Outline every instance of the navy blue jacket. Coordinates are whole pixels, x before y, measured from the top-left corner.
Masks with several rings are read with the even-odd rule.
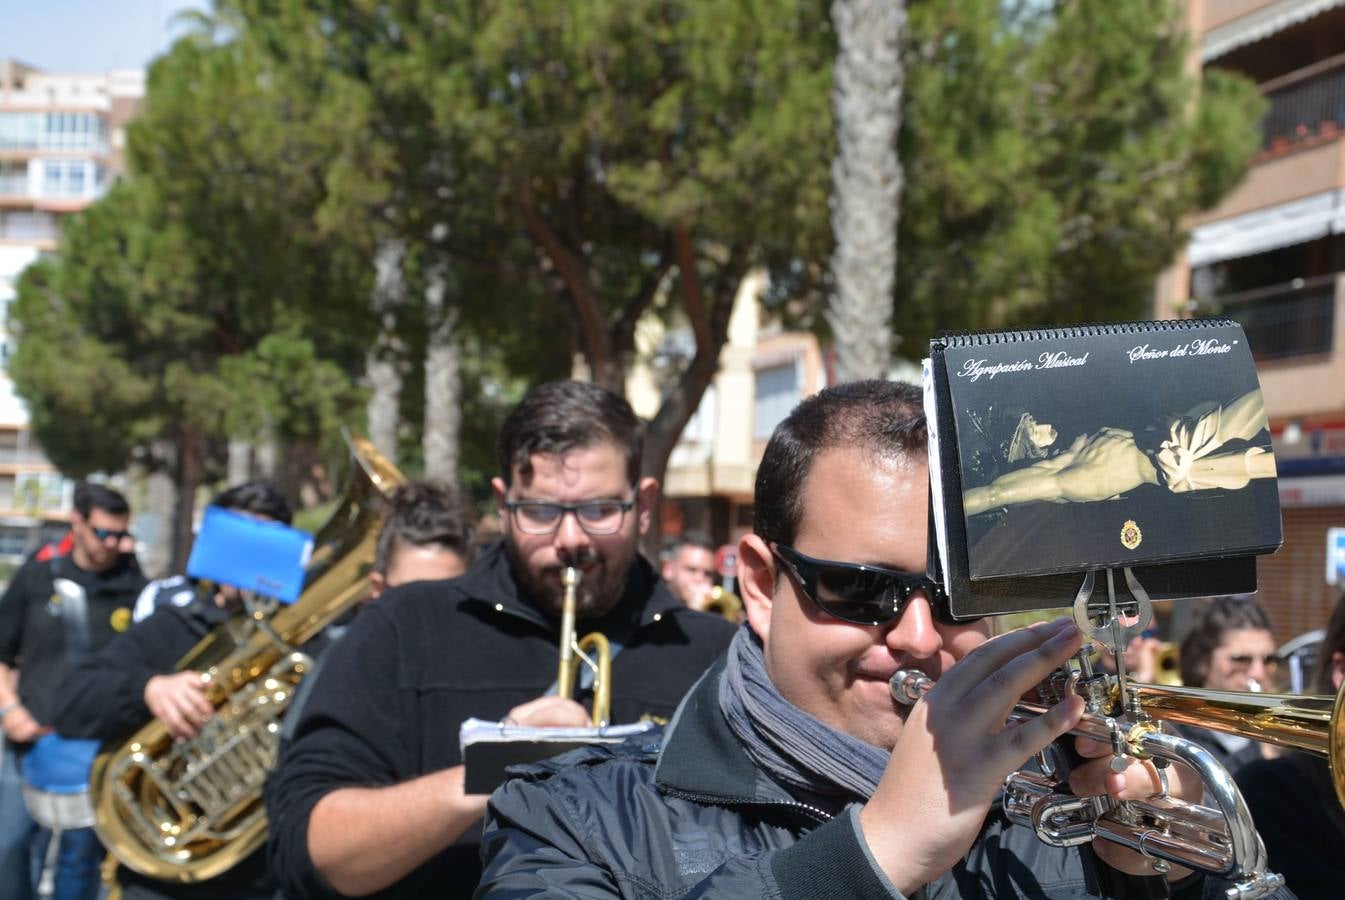
[[[858,805],[795,796],[753,766],[719,710],[718,696],[721,662],[692,690],[661,740],[648,736],[613,747],[598,745],[524,768],[492,796],[482,840],[484,872],[476,897],[494,900],[540,896],[574,898],[758,898],[774,900],[903,897],[872,859],[858,827]],[[961,864],[918,893],[928,900],[1004,900],[1008,898],[1167,897],[1170,889],[1164,878],[1127,876],[1101,865],[1087,848],[1056,849],[1039,841],[1033,831],[1010,823],[998,806],[991,809],[979,838]],[[1182,898],[1219,898],[1229,883],[1194,875],[1177,885]]]

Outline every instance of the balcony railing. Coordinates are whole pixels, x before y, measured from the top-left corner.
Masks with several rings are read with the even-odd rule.
[[[40,448],[28,447],[0,446],[0,466],[48,466],[51,464]]]
[[[1345,132],[1345,54],[1322,61],[1313,66],[1262,86],[1270,107],[1262,122],[1264,150],[1279,151],[1299,143],[1332,140]]]
[[[1222,313],[1242,324],[1254,359],[1264,361],[1327,353],[1331,352],[1334,325],[1336,276],[1334,274],[1310,279],[1297,279],[1293,282],[1216,298],[1213,302]]]

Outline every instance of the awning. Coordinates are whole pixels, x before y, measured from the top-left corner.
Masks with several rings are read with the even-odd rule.
[[[1237,48],[1257,41],[1290,27],[1337,6],[1345,5],[1345,0],[1279,0],[1206,32],[1201,39],[1201,62],[1208,62]]]
[[[1200,226],[1193,230],[1188,251],[1189,264],[1194,268],[1229,259],[1248,256],[1345,232],[1345,189],[1337,189]]]

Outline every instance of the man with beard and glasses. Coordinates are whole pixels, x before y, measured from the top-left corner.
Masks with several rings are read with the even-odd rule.
[[[1060,850],[1039,842],[1033,829],[1010,824],[997,802],[1005,777],[1079,720],[1084,702],[1075,696],[1029,722],[1005,725],[1016,700],[1081,647],[1081,633],[1066,619],[989,639],[985,622],[953,623],[939,588],[925,576],[928,487],[925,421],[918,387],[861,381],[825,390],[796,407],[768,442],[755,482],[754,531],[739,542],[739,586],[748,618],[725,656],[692,689],[658,742],[649,736],[614,747],[586,748],[528,768],[493,794],[483,838],[484,871],[477,897],[933,898],[1128,897],[1219,896],[1214,880],[1173,867],[1166,879],[1141,855],[1110,844]],[[1074,770],[1069,783],[1077,794],[1149,797],[1159,789],[1153,764],[1131,760],[1122,772],[1111,772],[1110,747],[1080,740],[1074,746],[1088,761]],[[898,670],[914,668],[934,679],[935,687],[913,708],[894,702],[888,682]],[[1200,797],[1200,785],[1173,765],[1167,777],[1173,797]]]
[[[580,702],[555,696],[563,568],[580,569],[577,634],[601,630],[613,644],[611,720],[617,724],[670,716],[686,690],[728,645],[734,629],[719,617],[690,610],[674,598],[636,548],[656,509],[658,483],[639,474],[643,426],[624,399],[591,384],[566,381],[546,384],[532,390],[506,418],[496,443],[500,475],[492,481],[503,533],[460,579],[398,587],[362,613],[329,658],[269,786],[271,870],[290,899],[339,896],[470,896],[479,876],[479,825],[487,797],[466,794],[458,730],[465,719],[475,717],[540,727],[587,725],[590,714]]]

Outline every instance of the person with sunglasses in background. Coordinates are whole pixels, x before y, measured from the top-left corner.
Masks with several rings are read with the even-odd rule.
[[[499,475],[492,482],[503,535],[457,580],[399,586],[362,612],[328,658],[267,789],[268,808],[275,811],[269,844],[271,868],[290,900],[329,896],[469,897],[479,877],[479,823],[488,798],[465,793],[459,731],[469,716],[536,727],[589,725],[587,686],[569,700],[556,696],[563,570],[575,566],[582,574],[576,598],[578,636],[600,630],[612,644],[611,718],[614,725],[670,716],[686,690],[728,645],[735,629],[721,617],[688,609],[673,596],[637,548],[656,510],[658,482],[639,474],[644,427],[625,400],[593,384],[561,380],[536,387],[508,414],[496,441]]]
[[[1034,830],[1009,824],[997,804],[1003,779],[1079,720],[1084,704],[1074,697],[1037,719],[1005,726],[1013,703],[1080,647],[1082,637],[1071,621],[1047,623],[988,640],[987,622],[951,622],[940,589],[925,577],[928,487],[925,422],[918,387],[884,382],[859,382],[831,387],[802,403],[774,430],[756,476],[753,532],[739,541],[739,585],[748,617],[725,656],[688,694],[659,743],[646,737],[613,748],[583,749],[528,768],[492,795],[482,846],[485,869],[476,897],[876,897],[987,898],[1115,896],[1133,897],[1202,896],[1207,879],[1174,866],[1166,879],[1141,855],[1111,845],[1057,849],[1038,842]],[[1084,759],[1070,781],[1076,793],[1136,798],[1158,793],[1155,771],[1139,760],[1114,773],[1108,747],[1075,741]],[[894,702],[888,682],[899,669],[923,670],[937,685],[911,708]],[[1172,796],[1200,796],[1200,785],[1173,769],[1167,778]]]
[[[71,518],[72,549],[68,554],[24,564],[0,599],[0,721],[6,738],[0,778],[0,900],[24,900],[35,895],[51,833],[31,820],[21,794],[20,771],[23,757],[38,739],[52,730],[54,697],[60,682],[81,657],[98,650],[131,625],[133,604],[146,583],[133,556],[122,551],[129,538],[129,505],[122,494],[102,484],[81,483],[76,487]],[[98,868],[103,851],[92,828],[63,831],[53,880],[56,898],[93,898],[99,890]]]
[[[1279,686],[1274,681],[1278,674],[1277,648],[1269,616],[1251,596],[1218,596],[1202,601],[1194,612],[1194,620],[1179,645],[1179,669],[1184,686],[1224,691],[1275,692]],[[1253,741],[1245,737],[1224,734],[1192,725],[1173,725],[1172,732],[1205,746],[1232,775],[1249,763],[1266,757],[1270,745]]]
[[[152,581],[137,598],[132,627],[73,665],[55,690],[51,706],[51,722],[63,737],[101,741],[110,752],[150,721],[157,718],[177,741],[194,739],[215,713],[199,671],[180,669],[180,661],[210,633],[245,615],[242,594],[236,588],[205,584],[183,574]],[[275,896],[263,852],[257,850],[214,878],[189,883],[152,877],[119,865],[114,876],[123,900],[164,900],[168,898],[269,900]],[[230,510],[260,521],[291,523],[293,510],[284,496],[270,484],[252,480],[231,487],[212,497],[209,506]],[[305,652],[318,655],[317,641],[305,646]]]

